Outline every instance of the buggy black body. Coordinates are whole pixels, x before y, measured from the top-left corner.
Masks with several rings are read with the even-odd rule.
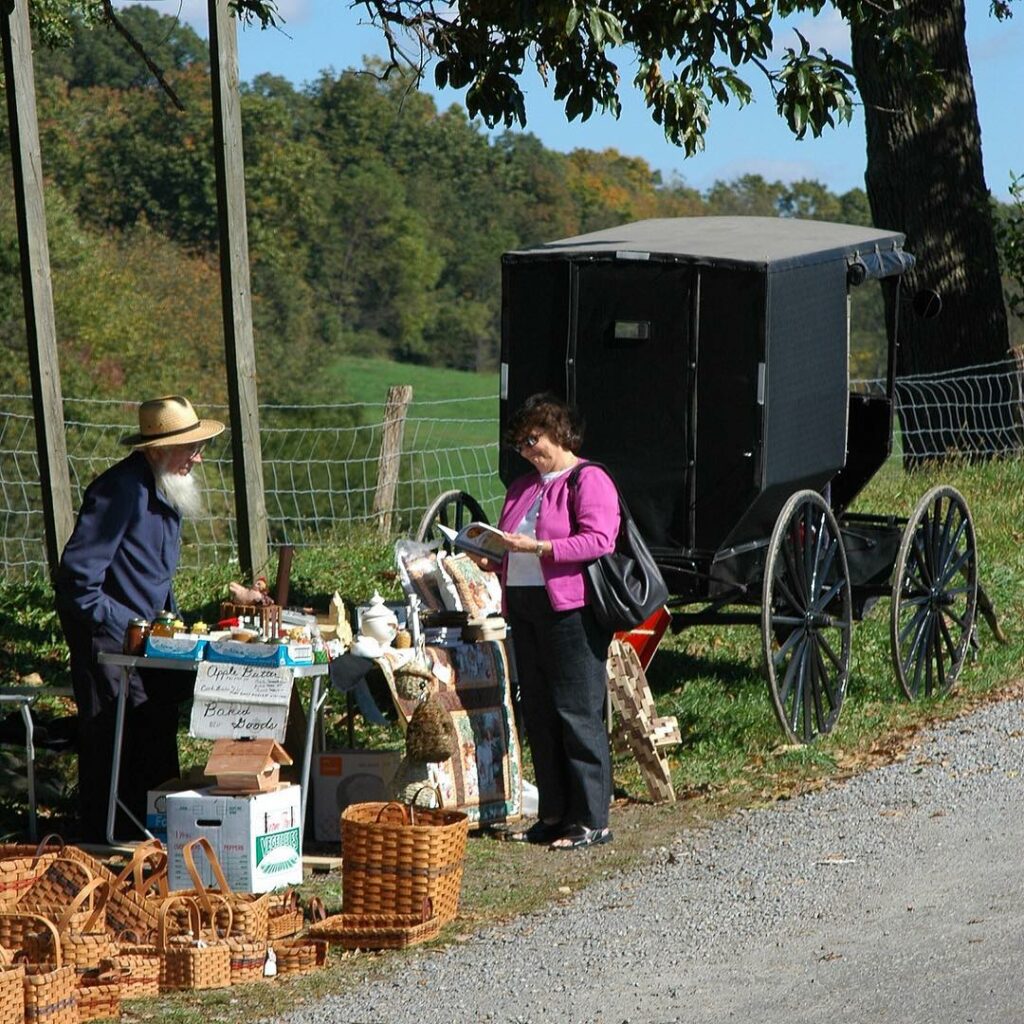
[[[504,255],[502,269],[501,430],[528,395],[548,390],[572,402],[586,419],[585,456],[609,466],[670,587],[674,627],[710,622],[758,624],[774,711],[788,737],[805,742],[833,729],[849,676],[851,625],[879,596],[891,596],[892,662],[908,698],[951,688],[971,645],[977,597],[976,542],[967,504],[953,488],[933,488],[908,519],[884,515],[847,515],[846,509],[891,451],[894,327],[889,328],[888,386],[884,395],[851,394],[849,367],[849,290],[875,279],[891,290],[890,313],[899,301],[899,276],[914,263],[897,232],[815,221],[744,217],[650,219]],[[500,472],[506,484],[529,467],[516,453],[502,450]]]

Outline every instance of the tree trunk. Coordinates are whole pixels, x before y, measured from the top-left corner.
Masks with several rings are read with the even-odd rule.
[[[930,395],[924,404],[900,404],[907,465],[953,453],[989,455],[1017,444],[1018,410],[1012,400],[1008,327],[1002,291],[988,188],[984,176],[977,106],[966,45],[964,0],[910,0],[897,17],[931,56],[941,83],[941,94],[932,113],[915,112],[911,101],[916,86],[903,67],[885,67],[884,44],[869,28],[852,29],[852,56],[858,87],[865,106],[867,141],[866,186],[875,225],[904,232],[918,265],[903,279],[898,327],[897,376],[955,370],[980,364],[1006,361],[991,371],[1005,374],[983,399],[964,387],[955,390],[965,397],[951,402],[947,393]],[[941,313],[931,320],[917,315],[909,298],[921,289],[933,289],[942,297]],[[893,292],[886,290],[887,313],[892,324]]]

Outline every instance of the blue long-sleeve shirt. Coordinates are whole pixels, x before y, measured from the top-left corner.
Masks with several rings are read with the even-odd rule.
[[[95,633],[104,633],[121,642],[130,619],[138,616],[150,620],[163,609],[176,610],[171,583],[180,555],[181,517],[159,494],[150,465],[143,454],[137,450],[98,476],[85,491],[76,524],[62,556],[55,584],[57,605]]]

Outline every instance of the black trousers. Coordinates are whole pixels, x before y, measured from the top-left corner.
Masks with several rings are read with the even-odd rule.
[[[561,613],[552,609],[545,587],[507,587],[506,596],[525,724],[539,793],[539,818],[593,829],[607,827],[612,788],[610,753],[604,715],[607,688],[605,667],[610,637],[597,623],[589,606]]]
[[[120,652],[122,646],[110,637],[94,634],[60,610],[61,623],[70,652],[72,685],[78,710],[78,779],[80,840],[104,842],[113,753],[117,698],[122,672],[121,667],[98,664],[97,655],[102,652]],[[120,766],[119,793],[124,804],[144,824],[148,790],[180,774],[177,743],[178,702],[191,696],[195,673],[154,670],[131,673]],[[118,838],[138,837],[140,833],[120,811],[114,825]]]

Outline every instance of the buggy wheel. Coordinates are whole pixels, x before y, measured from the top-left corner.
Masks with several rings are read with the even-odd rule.
[[[443,493],[431,503],[421,519],[414,538],[420,542],[440,541],[445,550],[451,553],[452,545],[435,526],[439,523],[457,531],[472,521],[487,522],[487,517],[478,501],[468,493],[458,490],[451,490]]]
[[[808,743],[832,730],[838,720],[849,677],[852,618],[851,588],[846,556],[836,518],[822,496],[807,489],[793,494],[780,513],[770,540],[763,583],[762,606],[762,643],[765,670],[774,711],[781,727],[791,741]]]
[[[890,613],[891,653],[898,682],[908,699],[947,693],[955,684],[967,655],[972,640],[978,601],[977,554],[973,523],[965,499],[953,486],[938,486],[923,495],[904,529],[894,571]]]

